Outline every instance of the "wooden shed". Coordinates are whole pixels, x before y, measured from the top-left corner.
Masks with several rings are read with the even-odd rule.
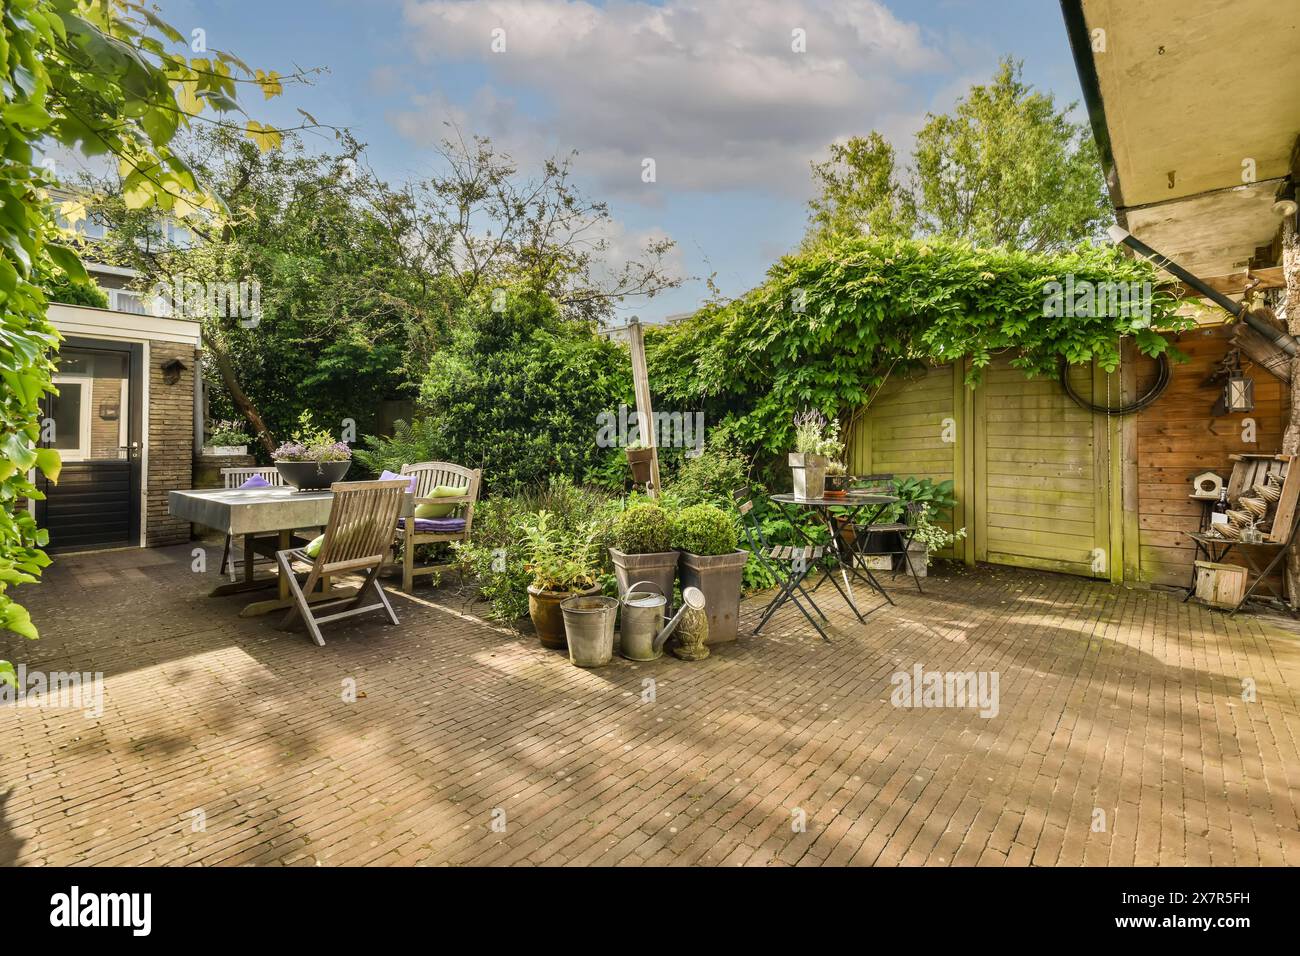
[[[1255,407],[1251,413],[1215,416],[1212,411],[1223,385],[1206,383],[1231,347],[1231,326],[1210,325],[1169,336],[1186,361],[1172,363],[1170,385],[1153,404],[1130,416],[1106,415],[1079,407],[1055,378],[1028,379],[1002,356],[986,369],[977,388],[965,386],[966,367],[951,364],[892,376],[869,406],[853,417],[848,436],[849,469],[856,474],[887,472],[955,481],[955,523],[968,531],[951,556],[964,560],[1065,572],[1120,582],[1183,585],[1190,579],[1194,547],[1189,535],[1198,529],[1204,505],[1190,498],[1193,476],[1211,470],[1228,479],[1234,453],[1274,453],[1279,450],[1284,419],[1283,385],[1261,367],[1245,367],[1255,384]],[[1084,400],[1115,408],[1148,391],[1157,373],[1155,361],[1126,348],[1121,368],[1109,375],[1095,368],[1071,368],[1072,389]]]

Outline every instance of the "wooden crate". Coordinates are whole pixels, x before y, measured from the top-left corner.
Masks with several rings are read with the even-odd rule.
[[[1282,455],[1234,454],[1229,457],[1235,462],[1228,486],[1228,498],[1234,502],[1243,494],[1253,494],[1253,486],[1264,481],[1268,474],[1279,474],[1284,478],[1279,502],[1270,505],[1271,524],[1269,532],[1263,536],[1265,541],[1282,544],[1287,541],[1295,517],[1297,504],[1300,499],[1300,469],[1291,468],[1295,455]]]
[[[1247,587],[1247,569],[1243,566],[1198,560],[1195,563],[1196,572],[1195,583],[1195,595],[1197,599],[1208,605],[1221,608],[1232,609],[1241,603]]]

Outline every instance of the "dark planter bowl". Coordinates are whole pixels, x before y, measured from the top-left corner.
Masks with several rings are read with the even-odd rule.
[[[319,462],[275,461],[276,468],[286,483],[300,491],[317,490],[328,490],[331,484],[342,480],[347,473],[351,464],[350,460]]]

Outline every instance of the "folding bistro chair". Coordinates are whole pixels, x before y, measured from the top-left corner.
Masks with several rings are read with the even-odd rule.
[[[402,466],[402,476],[415,476],[414,495],[406,501],[397,531],[397,539],[403,543],[402,590],[411,594],[415,577],[435,574],[446,565],[415,566],[415,552],[417,545],[469,540],[481,476],[481,471],[446,462],[423,462]],[[461,514],[440,518],[416,518],[413,509],[423,504],[454,507]],[[432,497],[438,488],[459,490],[461,495],[448,497]]]
[[[827,643],[831,642],[822,627],[812,616],[799,598],[800,593],[823,621],[829,621],[803,586],[803,581],[826,553],[826,547],[819,545],[774,546],[770,544],[753,512],[752,496],[748,489],[738,489],[733,493],[742,521],[742,528],[751,552],[759,562],[778,582],[778,593],[765,609],[753,632],[756,636],[780,607],[790,600],[794,603]]]
[[[378,573],[388,557],[396,531],[396,522],[409,486],[409,480],[338,482],[330,486],[334,496],[329,519],[319,551],[313,559],[304,548],[280,550],[275,555],[293,596],[294,606],[287,612],[279,626],[288,630],[298,617],[302,618],[316,644],[325,646],[318,625],[376,610],[383,610],[393,625],[400,623],[378,580]],[[354,596],[311,602],[308,597],[332,576],[346,572],[366,572],[365,580]],[[310,566],[301,585],[292,569],[295,562]],[[343,610],[321,616],[318,612],[341,604],[345,605]],[[369,591],[378,602],[361,606]]]
[[[243,483],[254,477],[259,477],[269,485],[275,487],[283,486],[283,479],[276,467],[234,467],[220,469],[223,490],[231,490],[239,488]],[[232,573],[234,569],[231,554],[232,537],[228,532],[225,536],[222,559],[219,573],[225,575],[229,566]],[[262,540],[278,541],[277,535],[272,535]],[[256,565],[256,552],[252,558]],[[274,563],[274,559],[268,559],[268,563]]]
[[[901,550],[870,552],[873,554],[891,556],[891,579],[897,576],[899,568],[895,566],[897,560],[901,560],[913,577],[919,593],[923,593],[919,578],[908,556],[909,547],[917,531],[916,522],[925,507],[925,503],[913,501],[905,503],[905,513],[903,521],[877,523],[864,526],[859,526],[855,529],[858,541],[865,541],[865,536],[874,533],[898,534]]]

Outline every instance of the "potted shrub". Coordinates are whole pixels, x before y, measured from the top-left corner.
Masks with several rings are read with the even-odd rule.
[[[839,421],[829,423],[819,411],[810,410],[799,414],[794,420],[795,428],[795,451],[790,453],[788,460],[792,470],[794,496],[802,498],[818,498],[824,494],[826,470],[831,459],[838,459],[844,449],[844,444],[839,439]]]
[[[299,430],[290,441],[283,443],[272,455],[277,469],[286,483],[301,491],[328,489],[333,482],[341,481],[350,468],[352,451],[346,443],[335,441],[327,430],[313,428],[309,412],[304,412],[300,420]]]
[[[742,574],[750,553],[737,548],[738,531],[734,518],[714,505],[700,504],[683,509],[673,520],[672,544],[680,553],[681,584],[683,588],[696,587],[704,594],[709,625],[708,645],[735,640],[737,635]]]
[[[910,571],[918,577],[926,577],[929,564],[933,553],[945,549],[966,536],[966,528],[961,528],[951,532],[930,520],[930,507],[923,505],[915,518],[915,533],[904,558],[908,566],[898,570]]]
[[[233,421],[219,421],[213,423],[202,452],[206,456],[239,456],[246,455],[249,440],[241,423]]]
[[[656,503],[635,504],[622,513],[614,523],[613,545],[608,549],[616,574],[620,596],[626,594],[630,585],[638,581],[648,581],[656,585],[671,603],[678,562],[678,551],[672,547],[672,524],[670,514]]]
[[[641,485],[646,485],[652,480],[652,468],[653,450],[639,440],[629,444],[625,449],[625,454],[633,476],[634,483]]]
[[[598,564],[599,527],[594,520],[572,532],[565,532],[551,525],[552,514],[542,510],[533,518],[525,520],[522,525],[526,558],[525,566],[532,580],[527,589],[529,597],[529,614],[542,645],[549,648],[566,649],[565,625],[560,603],[571,597],[596,595],[601,589],[597,582]]]

